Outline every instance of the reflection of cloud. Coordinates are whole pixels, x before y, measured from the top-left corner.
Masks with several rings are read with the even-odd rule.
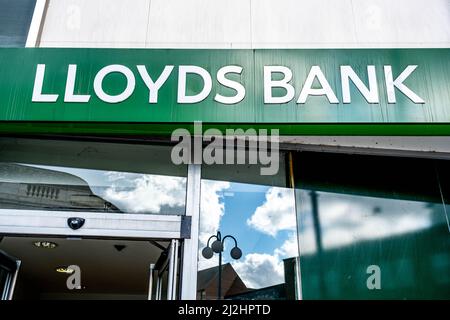
[[[201,255],[201,251],[206,245],[208,238],[212,235],[216,234],[219,228],[221,218],[223,215],[225,210],[222,192],[231,187],[229,182],[216,181],[202,180],[201,187],[201,202],[200,207],[201,212],[199,239],[199,271],[211,267],[216,266],[218,263],[216,257],[208,260]]]
[[[298,248],[297,233],[295,232],[290,232],[287,240],[283,242],[283,243],[279,248],[275,249],[274,254],[278,256],[279,257],[285,258],[290,257],[294,257],[298,256]]]
[[[284,273],[283,264],[277,255],[271,255],[263,253],[251,253],[246,255],[243,261],[234,262],[233,266],[248,288],[261,288],[285,282],[284,281]]]
[[[264,253],[248,253],[242,260],[232,262],[233,266],[247,287],[257,289],[274,285],[279,284],[284,282],[284,270],[283,259],[298,256],[298,245],[296,232],[289,232],[289,236],[288,239],[284,241],[282,245],[274,250],[272,254]]]
[[[149,212],[156,213],[160,213],[162,206],[175,207],[182,207],[185,205],[186,179],[182,177],[177,177],[156,175],[127,173],[109,172],[107,175],[112,184],[104,192],[103,197],[126,212],[135,213]]]
[[[424,203],[411,201],[336,194],[319,192],[318,206],[323,245],[325,249],[342,246],[361,241],[393,236],[429,227],[432,222],[431,216],[432,210],[424,205]],[[302,254],[310,253],[316,250],[310,197],[308,191],[300,191],[302,200],[300,216],[301,248]]]
[[[289,238],[271,253],[247,253],[238,261],[231,262],[236,271],[247,286],[251,288],[261,288],[284,282],[284,273],[283,258],[298,256],[298,248],[296,232],[296,219],[294,207],[294,195],[291,189],[272,187],[267,190],[264,203],[256,209],[254,213],[247,222],[253,229],[275,237],[279,231],[289,230]],[[207,239],[218,230],[221,218],[225,212],[225,204],[222,197],[226,194],[234,191],[229,183],[203,180],[202,185],[200,234],[199,270],[215,266],[218,264],[217,258],[206,260],[201,255],[201,251],[206,245]]]
[[[280,231],[285,230],[295,230],[296,226],[296,218],[294,204],[294,193],[292,189],[273,187],[267,191],[265,196],[266,198],[264,203],[256,209],[253,215],[247,220],[247,224],[259,231],[274,236]]]

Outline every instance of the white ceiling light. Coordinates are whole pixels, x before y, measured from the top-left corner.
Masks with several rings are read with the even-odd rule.
[[[65,266],[60,266],[55,269],[55,271],[59,273],[72,274],[74,271],[75,270]]]
[[[33,243],[35,247],[46,249],[53,249],[57,247],[58,245],[56,243],[48,241],[37,241]]]

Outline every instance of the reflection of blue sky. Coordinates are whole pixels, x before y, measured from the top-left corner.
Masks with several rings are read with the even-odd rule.
[[[245,223],[254,213],[259,206],[262,206],[265,201],[265,194],[271,188],[266,186],[251,185],[247,185],[235,183],[231,183],[231,187],[224,192],[225,194],[232,190],[233,196],[225,196],[222,198],[225,205],[225,213],[220,222],[220,230],[223,235],[231,234],[238,240],[238,244],[244,253],[267,253],[272,254],[275,249],[280,247],[288,238],[289,231],[282,230],[274,237],[257,230]],[[223,260],[227,262],[233,260],[226,253]],[[229,243],[230,250],[232,247],[232,240]]]
[[[282,259],[298,255],[296,236],[294,198],[292,190],[275,187],[237,183],[220,182],[208,180],[202,180],[202,191],[200,231],[200,245],[199,250],[203,249],[209,236],[220,230],[223,236],[230,234],[238,240],[238,246],[242,249],[243,255],[238,261],[232,259],[229,254],[235,243],[231,240],[227,240],[223,257],[223,263],[230,262],[245,284],[251,288],[260,288],[284,282],[283,265]],[[217,254],[210,260],[206,260],[200,254],[199,259],[199,270],[217,265],[218,261]],[[279,216],[288,216],[288,219],[278,220]]]

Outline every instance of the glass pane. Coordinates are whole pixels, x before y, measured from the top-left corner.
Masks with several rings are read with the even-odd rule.
[[[295,168],[297,204],[303,298],[309,299],[426,299],[450,297],[448,270],[450,266],[450,239],[448,226],[433,161],[402,158],[328,154],[301,153],[296,157]],[[449,169],[449,162],[442,161],[443,166]]]
[[[277,176],[266,177],[258,175],[258,166],[221,165],[223,166],[203,166],[201,189],[201,205],[199,247],[199,265],[197,299],[217,299],[219,295],[218,289],[220,279],[221,284],[221,293],[220,298],[231,299],[295,299],[296,295],[295,262],[298,255],[298,245],[296,231],[295,201],[293,189],[286,188],[285,173],[283,167]],[[243,256],[236,255],[235,243],[232,238],[227,238],[224,243],[221,279],[219,275],[219,254],[211,252],[212,256],[208,258],[202,254],[205,247],[214,248],[214,238],[207,242],[211,236],[216,235],[219,230],[222,237],[229,235],[234,237]],[[233,260],[232,255],[238,258]]]
[[[36,0],[0,0],[0,47],[23,47],[25,44],[34,10]]]
[[[186,182],[187,166],[173,166],[170,157],[170,147],[158,146],[72,141],[17,139],[1,138],[0,144],[0,209],[56,210],[106,212],[115,213],[135,213],[181,215],[185,213]]]

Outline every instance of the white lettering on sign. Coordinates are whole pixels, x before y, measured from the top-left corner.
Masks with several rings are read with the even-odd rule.
[[[352,68],[351,66],[341,66],[341,79],[342,87],[343,103],[351,103],[350,88],[350,79],[356,87],[366,100],[370,103],[379,103],[379,99],[377,81],[376,77],[375,66],[368,66],[367,71],[369,83],[369,88],[367,88],[359,77]]]
[[[170,65],[165,67],[163,71],[156,81],[156,82],[153,81],[148,73],[146,68],[145,65],[138,65],[137,68],[141,77],[148,88],[149,90],[149,103],[157,103],[158,97],[158,92],[159,90],[163,85],[169,77],[174,67],[174,66]]]
[[[264,66],[264,103],[269,104],[280,104],[289,102],[293,99],[295,95],[295,91],[293,86],[289,83],[292,79],[293,75],[291,70],[289,68],[282,66]],[[284,96],[273,97],[271,89],[275,87],[282,88],[287,92]],[[272,73],[279,73],[283,74],[283,79],[279,80],[273,80]]]
[[[417,67],[417,65],[409,65],[394,81],[393,79],[392,70],[392,66],[384,66],[386,84],[388,100],[389,103],[396,103],[395,87],[398,89],[416,104],[422,104],[426,102],[416,94],[405,85],[403,83],[406,79]]]
[[[224,66],[218,69],[215,79],[219,86],[231,90],[231,94],[225,95],[217,89],[213,92],[213,80],[209,71],[199,66],[191,65],[178,65],[176,101],[180,104],[191,104],[198,103],[208,98],[214,92],[213,100],[218,103],[230,105],[240,103],[246,97],[246,87],[235,78],[240,78],[244,71],[242,67],[234,65]],[[135,69],[123,65],[113,64],[104,67],[94,76],[93,89],[97,98],[106,103],[120,103],[132,96],[136,87],[136,74],[142,82],[140,86],[144,86],[149,90],[148,103],[153,104],[158,103],[159,94],[173,73],[175,66],[167,64],[157,76],[146,65],[136,65]],[[292,70],[285,66],[263,66],[263,104],[283,104],[292,102],[296,97],[296,90],[299,90],[296,104],[306,104],[310,96],[322,99],[326,97],[327,103],[336,104],[341,103],[320,66],[311,66],[302,86],[297,86],[299,80],[294,78]],[[380,103],[380,96],[375,65],[367,65],[367,72],[357,72],[349,65],[339,66],[342,100],[342,104],[348,104],[352,102],[352,95],[359,94],[369,103],[374,104]],[[387,102],[392,104],[397,102],[396,92],[399,91],[414,103],[422,104],[426,102],[404,83],[416,69],[418,65],[409,65],[394,79],[392,66],[386,64],[383,68]],[[77,64],[69,64],[67,70],[67,76],[63,102],[74,103],[86,103],[90,101],[92,95],[88,92],[81,93],[77,87]],[[50,93],[45,83],[46,64],[37,65],[32,97],[32,102],[56,102],[60,96],[56,93]],[[119,89],[120,93],[113,95],[106,92],[103,85],[105,80],[111,73],[119,73],[126,79],[125,86]],[[56,86],[58,82],[54,78],[46,81]],[[351,91],[353,85],[357,90]],[[197,84],[201,78],[201,86]],[[191,82],[196,78],[197,82]]]
[[[212,80],[210,75],[207,70],[197,66],[179,66],[178,79],[178,95],[177,102],[185,104],[193,103],[197,103],[207,98],[212,88]],[[193,95],[187,95],[186,91],[187,79],[187,74],[198,74],[203,80],[203,86],[202,90],[198,93]]]
[[[45,64],[38,64],[37,67],[35,78],[34,86],[33,90],[32,99],[33,102],[56,102],[58,98],[58,94],[43,94],[42,92],[44,79],[45,71]]]
[[[305,104],[306,100],[309,95],[316,96],[325,95],[329,101],[331,103],[335,104],[339,103],[337,98],[321,70],[319,66],[313,66],[310,71],[308,75],[299,97],[296,103]],[[313,83],[316,78],[322,88],[316,89],[318,88],[313,88]]]
[[[64,98],[64,102],[87,102],[89,101],[91,96],[89,95],[74,94],[77,65],[73,64],[69,65],[67,77],[65,94]]]
[[[131,96],[135,88],[135,78],[133,72],[128,68],[122,65],[110,65],[101,69],[97,74],[94,79],[94,90],[98,98],[103,101],[109,103],[117,103],[121,102],[125,100]],[[109,74],[114,72],[123,74],[126,78],[127,82],[125,89],[121,93],[117,95],[110,95],[105,92],[102,85],[104,78]]]
[[[220,68],[217,74],[217,81],[222,85],[228,88],[230,88],[236,91],[236,95],[231,97],[227,97],[220,94],[216,94],[214,100],[223,104],[235,104],[241,102],[245,97],[245,87],[239,82],[228,79],[225,75],[229,73],[240,74],[242,73],[243,68],[239,66],[227,66]]]

